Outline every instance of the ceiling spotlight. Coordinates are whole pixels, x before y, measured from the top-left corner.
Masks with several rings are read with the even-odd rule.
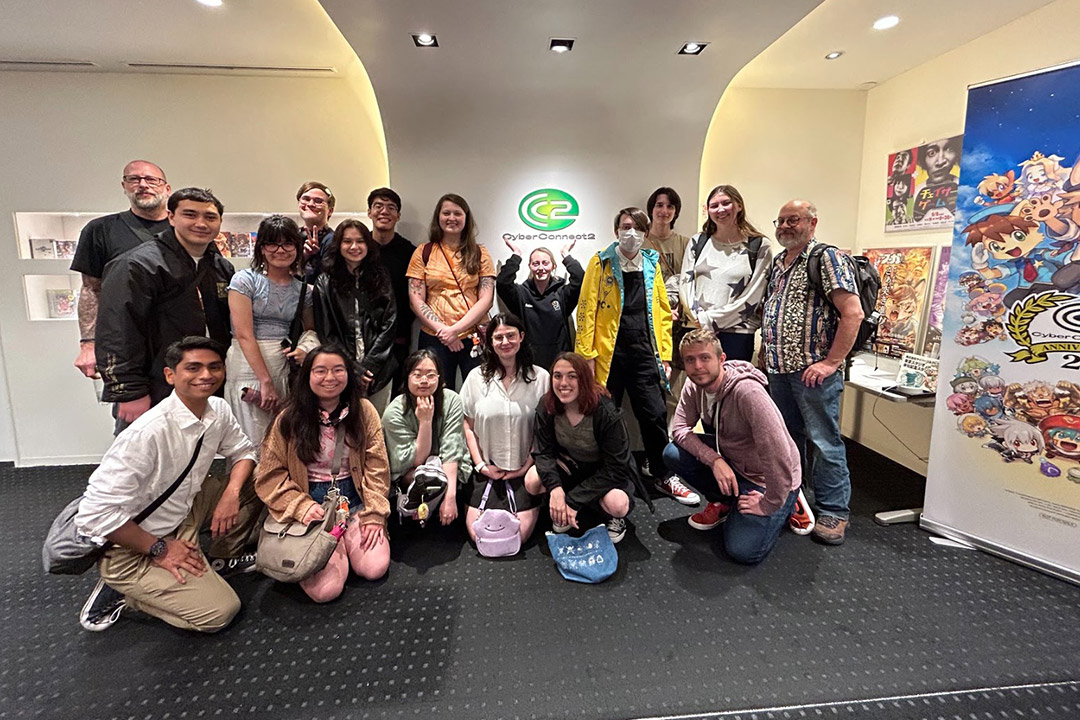
[[[417,34],[412,34],[412,38],[416,47],[437,47],[439,46],[437,38],[435,35],[427,33],[419,33]]]
[[[888,15],[880,18],[874,22],[873,27],[876,30],[886,30],[895,27],[900,21],[899,17],[894,15]]]
[[[572,38],[550,38],[549,43],[549,50],[558,53],[565,53],[571,51],[576,40]]]
[[[686,55],[700,55],[709,43],[705,42],[695,42],[691,41],[684,44],[677,54]]]
[[[842,51],[832,51],[825,56],[825,60],[833,60],[837,59],[845,53]]]
[[[197,0],[199,3],[209,7],[218,7],[222,6],[223,0]]]

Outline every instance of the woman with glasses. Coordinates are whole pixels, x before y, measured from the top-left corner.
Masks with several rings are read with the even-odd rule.
[[[321,273],[316,280],[314,294],[314,317],[316,333],[322,343],[335,343],[353,352],[351,358],[359,364],[358,376],[359,390],[364,397],[373,395],[389,384],[397,368],[396,361],[391,352],[394,341],[396,307],[388,274],[380,261],[379,247],[364,224],[354,219],[347,219],[339,224],[326,251]],[[377,407],[386,405],[385,398]]]
[[[225,397],[242,428],[252,442],[258,445],[288,391],[288,360],[303,361],[303,350],[289,351],[290,333],[299,312],[302,324],[306,329],[313,326],[309,295],[305,300],[305,309],[298,311],[302,281],[296,277],[302,258],[303,237],[296,223],[285,215],[271,215],[259,224],[251,267],[237,272],[228,286],[228,301],[232,325],[233,341],[227,355],[227,379],[225,385]]]
[[[473,470],[464,435],[464,417],[461,398],[452,390],[445,388],[438,355],[429,349],[421,349],[409,354],[404,365],[405,391],[390,402],[382,418],[392,481],[397,492],[406,492],[417,468],[438,458],[447,480],[447,490],[438,510],[439,521],[443,526],[452,523],[457,517],[457,491],[459,479],[467,479]]]
[[[468,375],[461,392],[465,416],[465,435],[475,472],[473,490],[468,502],[466,526],[472,540],[476,540],[472,526],[478,517],[485,492],[489,496],[484,509],[515,510],[520,522],[520,535],[523,543],[534,529],[538,511],[535,498],[525,491],[524,477],[533,464],[531,454],[536,408],[550,386],[548,371],[533,364],[531,345],[527,342],[524,323],[513,315],[499,314],[489,322],[485,333],[483,364]],[[514,507],[508,499],[508,492],[513,493]]]
[[[713,331],[719,339],[729,359],[752,361],[754,346],[754,335],[761,324],[760,309],[772,257],[769,241],[747,219],[743,197],[733,185],[719,185],[710,192],[707,202],[708,218],[683,259],[680,292],[681,317],[692,327],[701,327]]]
[[[342,498],[332,512],[340,512],[341,533],[336,547],[325,567],[298,584],[314,602],[328,602],[341,594],[350,569],[365,580],[376,580],[386,574],[390,560],[389,543],[385,528],[390,507],[388,499],[389,477],[386,452],[379,416],[370,402],[362,398],[358,376],[346,350],[332,345],[312,349],[301,366],[292,397],[267,434],[255,474],[255,489],[273,518],[280,522],[298,521],[307,524],[325,519],[324,500],[334,486]]]
[[[487,249],[477,243],[475,222],[467,202],[457,194],[446,194],[440,198],[435,208],[429,229],[429,242],[415,249],[408,270],[410,304],[422,325],[417,347],[431,349],[438,355],[445,374],[446,386],[454,388],[459,369],[463,380],[481,361],[482,344],[481,329],[493,304],[496,272]]]

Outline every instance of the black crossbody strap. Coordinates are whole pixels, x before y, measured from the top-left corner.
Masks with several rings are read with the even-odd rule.
[[[154,501],[145,509],[132,520],[137,525],[147,518],[167,500],[178,488],[182,482],[187,476],[193,467],[199,455],[203,443],[205,432],[198,440],[191,458],[187,465],[176,480]]]
[[[301,277],[301,290],[298,305],[291,323],[289,333],[290,351],[295,351],[301,336],[304,330],[303,317],[307,288],[307,282]]]
[[[154,234],[137,220],[131,211],[120,213],[120,219],[133,234],[142,242],[147,242],[153,240]]]

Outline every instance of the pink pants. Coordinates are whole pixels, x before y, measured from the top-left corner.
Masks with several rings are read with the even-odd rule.
[[[345,532],[338,542],[337,546],[324,568],[299,583],[300,586],[311,599],[318,603],[328,602],[338,597],[342,592],[351,567],[356,574],[368,580],[377,580],[386,573],[389,563],[389,541],[385,538],[371,550],[365,551],[362,547],[361,527],[356,516],[349,519]]]

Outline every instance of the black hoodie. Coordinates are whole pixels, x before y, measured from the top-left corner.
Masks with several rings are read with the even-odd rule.
[[[576,309],[585,272],[580,264],[568,255],[563,260],[570,280],[552,277],[545,291],[540,294],[531,278],[520,284],[514,283],[522,260],[521,256],[514,254],[504,264],[497,277],[496,286],[499,297],[508,312],[520,318],[525,324],[527,341],[533,350],[534,364],[549,371],[557,353],[573,350],[573,336],[569,319]]]

